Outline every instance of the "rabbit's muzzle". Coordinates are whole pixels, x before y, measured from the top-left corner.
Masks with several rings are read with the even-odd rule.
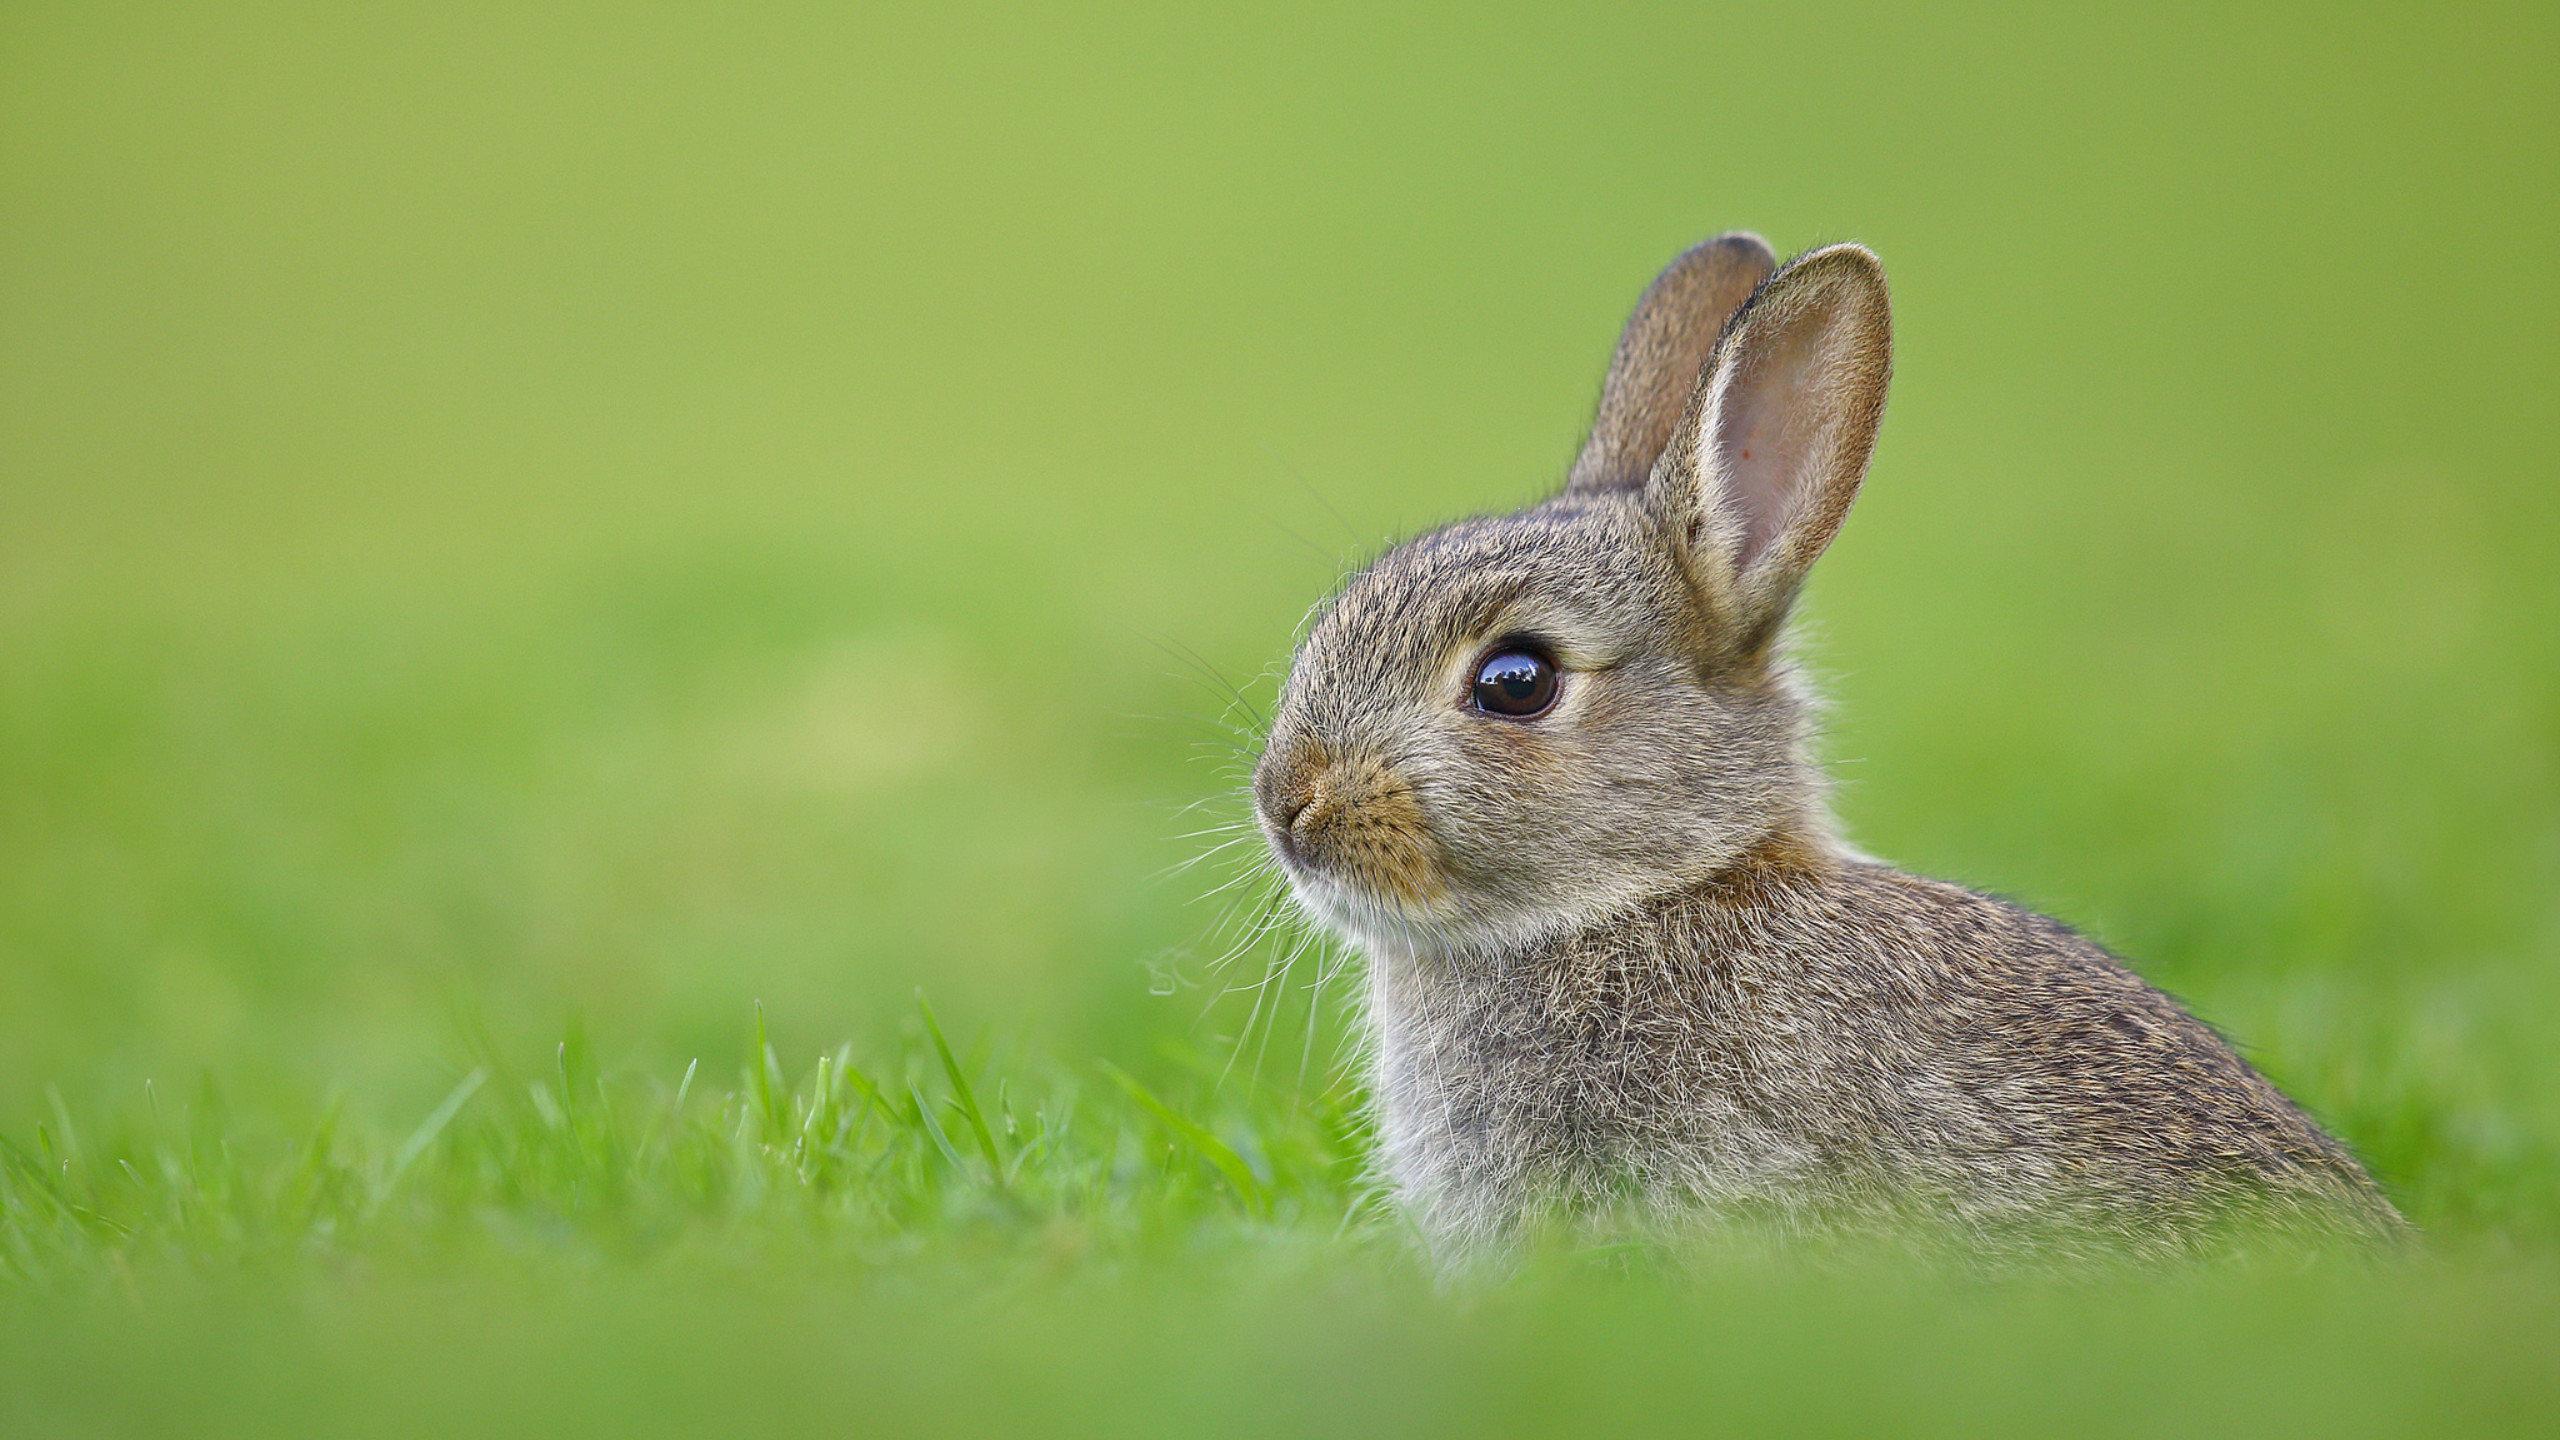
[[[1420,904],[1437,897],[1444,890],[1435,847],[1420,800],[1411,784],[1376,756],[1363,752],[1338,755],[1315,743],[1302,743],[1267,753],[1255,779],[1255,802],[1273,849],[1293,875],[1310,874],[1380,896]]]

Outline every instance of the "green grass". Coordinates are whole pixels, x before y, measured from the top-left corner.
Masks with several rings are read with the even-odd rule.
[[[13,1277],[35,1291],[75,1290],[103,1264],[159,1270],[344,1264],[527,1244],[592,1258],[644,1263],[699,1247],[711,1235],[752,1252],[775,1246],[890,1262],[955,1242],[962,1253],[1060,1252],[1126,1260],[1206,1241],[1249,1244],[1260,1234],[1382,1232],[1385,1212],[1354,1200],[1359,1125],[1345,1090],[1249,1099],[1230,1086],[1225,1104],[1179,1108],[1116,1067],[993,1069],[961,1059],[920,1004],[916,1042],[901,1061],[872,1070],[841,1044],[792,1074],[765,1041],[738,1076],[704,1082],[697,1064],[670,1078],[600,1071],[582,1038],[562,1042],[547,1069],[512,1074],[499,1059],[468,1071],[412,1125],[379,1130],[349,1121],[342,1098],[289,1128],[275,1112],[243,1116],[212,1085],[180,1098],[150,1092],[132,1113],[81,1118],[58,1104],[25,1141],[0,1141],[0,1254]]]
[[[390,5],[323,20],[235,4],[133,14],[28,2],[0,13],[0,1431],[27,1433],[945,1428],[1145,1431],[1807,1428],[1849,1431],[2549,1429],[2560,1333],[2560,537],[2560,283],[2550,266],[2560,29],[2548,6],[2284,6],[2129,16],[1935,7],[1425,11],[768,7],[750,15]],[[1542,1255],[1512,1284],[1444,1291],[1366,1190],[1340,1006],[1284,931],[1219,964],[1255,914],[1230,852],[1177,872],[1235,812],[1229,683],[1260,699],[1307,604],[1381,540],[1556,483],[1627,303],[1681,244],[1728,226],[1875,245],[1897,287],[1897,388],[1870,487],[1807,601],[1847,827],[1869,849],[2081,924],[2208,1015],[2362,1152],[2430,1239],[2408,1263],[2044,1282],[1915,1273],[1882,1257]]]
[[[868,1069],[843,1045],[791,1075],[769,1047],[727,1082],[603,1072],[574,1036],[535,1074],[475,1067],[405,1132],[350,1125],[338,1103],[302,1128],[232,1112],[211,1089],[92,1127],[61,1113],[0,1152],[0,1366],[10,1419],[33,1434],[147,1431],[172,1423],[245,1433],[824,1430],[846,1425],[1186,1434],[1614,1428],[1685,1433],[1704,1414],[1736,1429],[1971,1434],[1993,1427],[2126,1435],[2189,1427],[2382,1435],[2464,1421],[2526,1429],[2548,1423],[2560,1284],[2548,1257],[2456,1235],[2428,1255],[2379,1262],[2270,1255],[2181,1272],[1974,1275],[1882,1253],[1766,1244],[1677,1257],[1604,1248],[1535,1251],[1517,1273],[1448,1284],[1425,1273],[1392,1214],[1353,1184],[1361,1138],[1343,1094],[1240,1093],[1181,1108],[1107,1065],[1098,1076],[961,1059],[923,1007],[904,1057]]]

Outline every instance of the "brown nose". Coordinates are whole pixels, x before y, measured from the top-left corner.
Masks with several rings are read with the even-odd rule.
[[[1275,843],[1291,858],[1311,862],[1320,858],[1341,832],[1361,827],[1365,810],[1383,789],[1385,775],[1376,762],[1363,755],[1342,756],[1322,746],[1307,742],[1294,747],[1257,778],[1257,800],[1275,836]]]
[[[1309,741],[1267,753],[1255,779],[1255,800],[1276,851],[1288,861],[1410,900],[1428,899],[1443,889],[1428,825],[1415,788],[1381,758],[1363,750],[1340,755]]]
[[[1322,822],[1329,807],[1321,803],[1327,791],[1324,778],[1332,758],[1313,745],[1301,744],[1267,754],[1255,777],[1255,799],[1278,844],[1295,851]]]
[[[1317,843],[1345,810],[1348,798],[1345,794],[1340,772],[1334,766],[1328,766],[1315,776],[1307,798],[1293,801],[1287,817],[1286,830],[1291,840],[1302,847]]]
[[[1277,810],[1275,817],[1279,829],[1292,835],[1296,832],[1302,818],[1311,807],[1312,801],[1306,798],[1290,797],[1283,800]]]

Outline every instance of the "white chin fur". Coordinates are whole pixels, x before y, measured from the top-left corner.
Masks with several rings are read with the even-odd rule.
[[[1320,924],[1369,953],[1433,953],[1459,946],[1468,927],[1454,917],[1425,915],[1331,879],[1290,866],[1285,868],[1295,897],[1301,908]]]
[[[1590,924],[1609,908],[1604,905],[1587,914],[1580,908],[1558,908],[1537,912],[1489,912],[1452,904],[1432,910],[1423,910],[1284,862],[1283,868],[1298,904],[1310,917],[1369,954],[1417,957],[1461,955],[1496,957],[1528,950],[1543,940]]]

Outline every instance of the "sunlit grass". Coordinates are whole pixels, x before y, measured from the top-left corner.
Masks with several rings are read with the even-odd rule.
[[[1693,1433],[1702,1413],[1744,1428],[1972,1435],[1987,1427],[2089,1433],[2393,1434],[2446,1421],[2530,1428],[2551,1416],[2550,1347],[2560,1330],[2547,1258],[2456,1233],[2406,1256],[2248,1254],[2174,1271],[1913,1265],[1910,1252],[1755,1240],[1675,1253],[1582,1243],[1531,1249],[1502,1271],[1438,1274],[1359,1178],[1363,1140],[1350,1094],[1220,1082],[1211,1056],[1162,1069],[1163,1092],[1110,1065],[1062,1066],[953,1039],[921,1004],[896,1049],[838,1047],[789,1065],[756,1025],[751,1061],[734,1073],[647,1075],[600,1063],[577,1035],[526,1072],[488,1056],[410,1123],[375,1128],[332,1103],[299,1128],[231,1111],[213,1089],[82,1116],[65,1104],[0,1150],[0,1413],[41,1434],[150,1431],[180,1416],[192,1433],[331,1432],[396,1414],[399,1433],[577,1430],[676,1434],[734,1424],[743,1404],[772,1433],[826,1433],[847,1424],[1104,1430],[1144,1434],[1337,1432],[1377,1425],[1432,1435],[1605,1424],[1615,1433]]]
[[[757,1019],[750,1062],[733,1076],[646,1076],[600,1067],[582,1036],[562,1041],[548,1069],[512,1073],[498,1057],[469,1070],[411,1126],[379,1128],[351,1120],[336,1100],[300,1129],[231,1110],[215,1085],[83,1117],[59,1097],[27,1134],[0,1137],[0,1260],[20,1282],[73,1289],[136,1264],[225,1269],[503,1242],[638,1261],[715,1236],[750,1251],[790,1241],[886,1261],[923,1252],[1041,1254],[1057,1244],[1126,1255],[1288,1230],[1329,1237],[1391,1229],[1359,1183],[1360,1121],[1348,1087],[1281,1094],[1204,1057],[1189,1066],[1151,1066],[1182,1095],[1178,1104],[1108,1061],[1073,1067],[955,1050],[928,1003],[918,1001],[905,1051],[866,1057],[846,1042],[788,1069]]]

